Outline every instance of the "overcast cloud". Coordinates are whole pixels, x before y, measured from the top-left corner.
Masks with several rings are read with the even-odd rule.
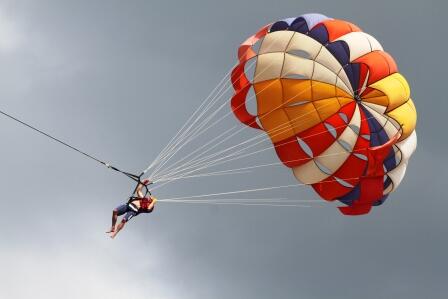
[[[154,298],[163,299],[278,298],[333,299],[446,298],[448,275],[448,226],[446,193],[447,163],[445,150],[448,145],[445,121],[448,102],[445,89],[447,40],[445,18],[448,6],[446,1],[387,0],[299,1],[232,0],[220,1],[140,1],[136,0],[30,1],[0,1],[0,108],[127,170],[138,172],[150,163],[195,109],[236,61],[236,49],[241,42],[264,24],[283,18],[317,11],[332,17],[350,20],[377,38],[396,59],[400,69],[409,82],[419,115],[417,131],[420,145],[411,160],[405,180],[388,202],[365,217],[342,217],[334,207],[317,204],[310,208],[281,208],[160,204],[151,216],[138,216],[113,242],[103,233],[109,226],[111,210],[124,200],[133,186],[129,180],[5,118],[0,116],[0,202],[4,212],[0,218],[0,297],[13,299],[44,298]],[[294,177],[285,167],[254,172],[245,176],[208,179],[174,183],[156,193],[161,198],[295,183]],[[316,200],[316,195],[308,188],[272,193]],[[275,154],[271,151],[249,162],[276,161]],[[233,142],[239,142],[256,133],[248,131]],[[230,117],[221,125],[229,127],[237,123]],[[216,136],[213,131],[205,139]]]

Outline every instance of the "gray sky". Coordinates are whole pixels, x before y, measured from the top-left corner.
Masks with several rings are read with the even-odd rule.
[[[137,172],[149,164],[178,129],[236,61],[236,49],[241,42],[264,24],[283,18],[317,11],[332,17],[350,20],[377,38],[398,63],[400,70],[411,84],[412,96],[419,112],[418,126],[419,148],[412,158],[405,180],[388,202],[365,217],[343,217],[332,207],[317,204],[312,208],[280,208],[161,204],[150,217],[138,216],[115,241],[110,241],[103,232],[108,228],[111,210],[127,196],[132,184],[126,179],[0,116],[0,180],[2,184],[0,199],[4,214],[0,218],[0,296],[6,298],[184,298],[188,299],[229,298],[345,298],[445,298],[447,293],[448,205],[444,191],[448,174],[445,152],[447,145],[444,121],[448,103],[442,80],[446,75],[446,1],[358,1],[264,1],[136,1],[19,1],[0,1],[0,90],[1,108],[118,166]],[[162,198],[294,183],[294,177],[285,167],[237,177],[191,181],[171,185],[157,193]],[[304,199],[314,199],[318,196],[306,188],[297,188],[286,193]],[[277,159],[270,151],[258,159],[271,162]],[[231,126],[236,122],[230,117],[222,126]],[[257,132],[247,131],[237,142]]]

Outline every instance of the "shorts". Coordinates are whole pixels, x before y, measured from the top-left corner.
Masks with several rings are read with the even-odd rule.
[[[127,222],[128,221],[134,217],[138,215],[138,212],[132,209],[129,205],[130,204],[122,204],[115,209],[117,212],[119,217],[120,216],[124,214],[125,214],[122,220],[123,222]]]

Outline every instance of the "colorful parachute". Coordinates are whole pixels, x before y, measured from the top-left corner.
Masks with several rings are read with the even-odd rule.
[[[406,80],[398,71],[394,60],[374,37],[361,31],[359,27],[347,21],[332,19],[320,14],[307,14],[299,17],[282,20],[266,26],[245,41],[238,50],[239,63],[232,72],[232,82],[235,92],[231,102],[232,110],[239,121],[253,128],[264,130],[269,136],[281,161],[292,170],[295,177],[302,183],[311,185],[322,198],[329,201],[338,200],[347,205],[339,209],[345,214],[356,215],[368,213],[373,206],[382,204],[388,195],[397,188],[404,176],[409,159],[416,147],[416,109],[410,97],[410,89]],[[246,101],[251,88],[255,93],[258,115],[251,115],[247,110]],[[252,80],[246,73],[249,60],[256,63]]]

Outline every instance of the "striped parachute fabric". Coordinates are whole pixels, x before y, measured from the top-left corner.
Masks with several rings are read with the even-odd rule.
[[[238,51],[239,63],[232,72],[232,83],[235,90],[231,103],[232,110],[239,121],[253,128],[264,130],[270,138],[280,159],[293,173],[300,182],[311,185],[322,198],[329,201],[338,200],[348,206],[340,209],[344,214],[355,215],[368,213],[372,206],[382,204],[387,196],[397,188],[404,176],[409,159],[416,147],[416,109],[410,97],[410,88],[405,78],[399,73],[394,59],[385,51],[377,40],[350,22],[332,19],[320,14],[307,14],[296,18],[285,19],[266,26],[242,43]],[[251,89],[256,99],[258,114],[252,115],[247,109],[246,102]],[[249,61],[255,63],[255,70],[249,74]]]

